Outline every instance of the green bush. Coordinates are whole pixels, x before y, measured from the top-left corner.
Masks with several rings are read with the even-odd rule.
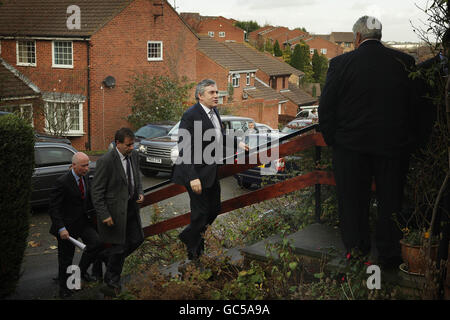
[[[14,115],[0,116],[0,166],[2,174],[0,176],[0,185],[2,189],[0,195],[0,299],[13,293],[20,276],[20,269],[27,241],[29,226],[31,187],[31,179],[34,166],[34,135],[31,126],[21,119]]]

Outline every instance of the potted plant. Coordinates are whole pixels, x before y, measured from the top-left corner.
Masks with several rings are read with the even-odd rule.
[[[432,261],[436,261],[438,248],[438,240],[435,236],[430,240],[430,232],[423,229],[411,229],[406,227],[402,229],[403,233],[403,237],[400,241],[401,247],[401,253],[404,263],[400,268],[401,270],[410,274],[419,275],[424,276],[428,261],[428,250],[430,250],[429,254],[429,258]]]

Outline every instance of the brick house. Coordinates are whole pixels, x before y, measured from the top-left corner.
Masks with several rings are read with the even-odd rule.
[[[21,116],[28,121],[35,127],[39,125],[39,117],[35,115],[36,121],[33,121],[33,110],[38,110],[38,109],[42,103],[41,93],[38,87],[16,69],[5,61],[0,58],[0,111],[12,112]]]
[[[318,99],[312,97],[298,87],[299,79],[304,73],[269,55],[262,53],[246,44],[238,43],[222,43],[207,37],[201,37],[198,45],[197,72],[198,79],[209,77],[217,81],[220,93],[220,102],[223,106],[231,108],[233,114],[252,117],[258,122],[264,122],[274,127],[278,127],[279,115],[286,115],[293,118],[297,114],[298,106],[315,104]]]
[[[327,35],[316,35],[316,36],[332,42],[341,47],[342,48],[344,53],[354,50],[354,36],[352,32],[332,32],[331,34]]]
[[[249,34],[249,41],[256,47],[260,46],[269,41],[273,46],[277,40],[281,49],[285,49],[287,45],[295,46],[302,39],[303,39],[309,35],[305,32],[299,29],[289,30],[291,29],[284,27],[280,27],[266,26],[254,31]]]
[[[243,43],[245,40],[245,31],[238,27],[234,25],[235,20],[225,18],[221,16],[202,16],[198,13],[180,13],[180,15],[191,27],[199,36],[208,36],[219,42],[236,42]]]
[[[343,48],[336,44],[323,38],[315,36],[311,36],[311,37],[304,39],[305,43],[310,47],[310,53],[311,57],[313,56],[314,52],[314,50],[317,50],[318,54],[320,54],[324,55],[329,59],[331,59],[343,53]]]
[[[71,127],[67,135],[77,149],[105,150],[119,127],[130,125],[125,118],[130,112],[131,97],[125,91],[132,76],[144,72],[155,75],[185,76],[191,81],[196,81],[196,50],[198,37],[166,0],[102,0],[98,1],[78,0],[74,8],[73,1],[63,0],[53,2],[50,9],[48,4],[30,0],[13,0],[0,5],[0,35],[1,57],[10,65],[28,78],[39,88],[46,108],[71,108],[70,117]],[[104,81],[108,78],[115,81]]]

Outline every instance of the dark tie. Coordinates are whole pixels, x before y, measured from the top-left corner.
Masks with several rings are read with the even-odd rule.
[[[83,184],[82,177],[79,177],[79,189],[81,194],[81,198],[84,199],[85,195],[84,185]]]
[[[133,190],[132,182],[131,177],[132,172],[131,171],[131,165],[129,156],[126,156],[125,158],[127,162],[126,167],[126,171],[128,182],[128,188],[129,198],[131,199],[134,193]]]

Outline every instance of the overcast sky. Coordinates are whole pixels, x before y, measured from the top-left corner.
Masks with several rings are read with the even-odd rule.
[[[412,23],[416,26],[424,27],[425,15],[419,8],[425,8],[426,0],[312,0],[168,0],[172,5],[176,5],[178,12],[196,12],[208,16],[222,16],[239,20],[255,20],[262,26],[267,24],[292,28],[305,27],[309,33],[324,34],[329,34],[330,32],[351,31],[354,23],[359,17],[367,14],[377,17],[383,25],[383,41],[419,41],[418,37],[413,31]]]

